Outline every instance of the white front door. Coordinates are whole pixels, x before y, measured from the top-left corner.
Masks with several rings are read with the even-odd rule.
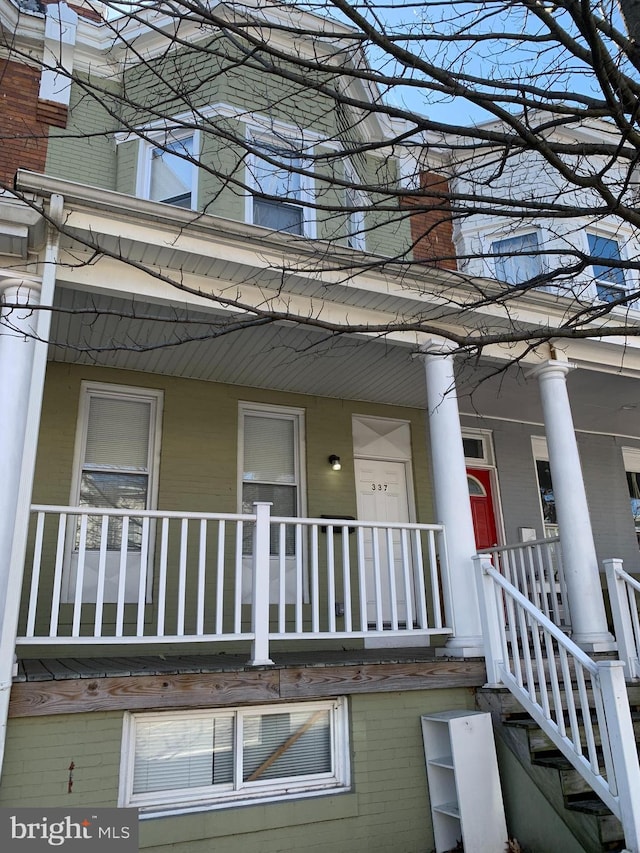
[[[407,600],[413,601],[413,578],[411,568],[411,546],[408,536],[404,549],[400,531],[393,531],[390,535],[383,527],[365,530],[365,560],[367,595],[367,617],[370,624],[392,620],[394,605],[399,623],[407,623]],[[358,519],[362,521],[389,522],[409,522],[410,518],[406,468],[405,463],[362,459],[355,459]]]

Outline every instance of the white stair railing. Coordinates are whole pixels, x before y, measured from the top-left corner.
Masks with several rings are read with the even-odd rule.
[[[618,653],[619,658],[624,662],[626,678],[630,680],[640,678],[640,663],[639,659],[640,639],[640,582],[623,570],[623,561],[619,559],[610,559],[604,561]]]
[[[500,571],[508,581],[518,589],[557,626],[569,631],[571,626],[570,615],[563,563],[561,545],[559,537],[555,537],[523,542],[517,544],[484,549],[478,553],[490,557],[494,567]]]
[[[622,823],[627,848],[630,853],[640,853],[640,770],[622,662],[609,660],[596,663],[538,609],[485,558],[476,557],[476,569],[489,684],[505,685],[551,741],[563,754]]]

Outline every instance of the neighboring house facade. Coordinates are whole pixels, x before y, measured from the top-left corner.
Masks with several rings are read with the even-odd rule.
[[[321,99],[226,61],[224,36],[213,35],[210,58],[218,73],[203,72],[196,102],[160,85],[201,73],[188,48],[199,32],[185,29],[183,49],[165,54],[153,31],[171,24],[158,11],[130,31],[142,68],[93,14],[61,5],[22,9],[4,0],[2,24],[35,57],[60,47],[60,64],[90,77],[98,99],[50,68],[39,75],[37,64],[6,62],[9,99],[26,73],[33,82],[23,106],[39,124],[16,126],[17,98],[0,120],[3,135],[36,139],[33,158],[15,145],[3,166],[18,193],[0,196],[0,274],[7,334],[0,337],[0,393],[7,473],[0,499],[1,669],[6,735],[0,805],[139,807],[141,849],[300,850],[431,850],[433,837],[420,728],[421,714],[475,708],[475,690],[485,684],[484,641],[472,564],[477,550],[547,538],[562,546],[571,611],[562,624],[590,651],[614,648],[600,590],[599,561],[614,556],[640,572],[634,515],[640,471],[637,381],[640,356],[633,343],[578,341],[529,353],[495,347],[474,369],[455,363],[443,342],[408,331],[377,340],[329,334],[332,323],[380,323],[436,305],[443,290],[462,305],[468,283],[454,273],[461,240],[485,239],[455,233],[442,210],[412,218],[388,213],[402,179],[402,163],[393,156],[347,157],[353,125]],[[534,328],[566,310],[554,293],[529,293],[517,302],[520,321]],[[251,306],[293,312],[325,323],[240,322]],[[537,805],[548,831],[567,850],[580,849],[552,811]],[[373,115],[358,131],[383,140],[389,128]],[[454,318],[459,329],[482,322],[484,308]],[[354,174],[379,191],[366,197],[351,186]],[[488,288],[501,271],[469,268]],[[523,828],[512,792],[508,807],[513,832]],[[504,771],[520,797],[528,790],[513,768]],[[160,96],[176,127],[153,111]],[[322,28],[322,21],[308,14],[304,29]],[[412,246],[416,264],[401,262]]]

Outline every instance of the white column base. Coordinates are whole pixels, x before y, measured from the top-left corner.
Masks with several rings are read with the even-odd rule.
[[[440,647],[435,650],[436,657],[458,658],[462,659],[467,658],[484,658],[485,654],[484,645],[482,637],[453,637],[447,641],[444,647]]]
[[[590,653],[609,652],[617,650],[617,644],[614,637],[608,632],[603,634],[597,633],[584,635],[572,633],[571,638],[584,652]]]

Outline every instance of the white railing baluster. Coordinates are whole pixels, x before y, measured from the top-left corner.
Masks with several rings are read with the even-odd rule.
[[[233,629],[234,633],[239,634],[242,632],[242,594],[243,572],[243,535],[244,529],[242,521],[239,521],[236,526],[235,552],[234,571],[234,596]]]
[[[279,532],[278,559],[278,631],[284,634],[286,622],[286,526],[283,522],[278,525]]]
[[[72,636],[76,637],[80,636],[80,630],[82,610],[84,581],[84,571],[86,552],[87,529],[88,519],[87,515],[82,515],[80,521],[80,529],[78,553],[73,601]]]
[[[141,528],[141,540],[140,563],[137,606],[137,616],[136,631],[138,637],[143,637],[145,633],[144,627],[146,600],[147,573],[148,567],[149,543],[149,518],[145,517],[141,519],[142,523]]]
[[[119,570],[116,611],[116,637],[122,637],[124,633],[125,594],[128,565],[128,551],[129,525],[130,517],[126,515],[122,518]]]
[[[413,587],[411,577],[411,551],[408,540],[408,531],[404,529],[400,531],[400,545],[402,565],[402,572],[405,601],[405,626],[407,630],[412,630],[414,626],[413,599]]]
[[[207,538],[207,519],[200,519],[198,563],[197,586],[196,627],[196,634],[201,637],[205,632],[205,613],[206,591]]]
[[[187,573],[188,535],[189,520],[185,518],[181,521],[178,575],[177,612],[176,617],[176,633],[179,638],[184,635],[185,621],[186,595]]]
[[[168,550],[169,530],[170,518],[162,518],[159,575],[158,607],[156,632],[160,637],[164,636],[166,627],[166,593],[167,581],[168,559]]]
[[[298,633],[302,632],[303,628],[304,574],[303,559],[303,550],[304,546],[303,535],[303,527],[298,523],[295,528],[296,534],[295,544],[296,558],[295,568],[296,574],[295,605],[295,629]]]
[[[389,607],[391,618],[391,629],[397,632],[399,619],[398,616],[398,599],[396,585],[395,556],[395,551],[393,537],[393,531],[390,529],[386,529],[386,554],[387,570],[389,590]]]
[[[347,633],[353,631],[352,607],[351,584],[351,567],[349,543],[349,527],[344,525],[341,529],[343,584],[343,588],[344,628]]]
[[[43,539],[45,520],[46,517],[44,511],[37,513],[33,558],[32,561],[32,569],[26,630],[26,636],[30,637],[34,636],[37,610],[42,554]]]
[[[358,578],[360,613],[360,627],[362,631],[368,631],[367,598],[367,588],[365,558],[365,544],[364,529],[361,527],[357,527],[357,556]]]
[[[218,520],[218,540],[216,570],[215,601],[215,635],[223,635],[224,576],[225,578],[225,557],[226,535],[226,524],[225,519]]]
[[[68,517],[65,512],[61,512],[59,520],[56,550],[50,621],[49,628],[49,637],[53,638],[57,636],[58,632],[60,604],[62,591],[63,573],[64,559],[66,547],[66,538],[68,522]]]
[[[311,628],[313,634],[319,632],[319,618],[320,614],[319,607],[319,559],[318,525],[314,524],[311,528],[311,549],[310,562],[311,584]]]
[[[96,599],[94,623],[94,637],[102,637],[103,627],[104,603],[106,575],[107,549],[109,525],[110,521],[109,516],[103,515],[101,523],[100,544],[99,551],[97,581],[96,586]]]
[[[336,603],[335,580],[334,541],[334,527],[330,523],[326,528],[326,548],[327,570],[327,606],[328,630],[332,632],[336,632]]]
[[[373,566],[375,599],[376,625],[377,630],[383,630],[382,591],[381,567],[379,541],[379,528],[375,527],[371,529],[373,554]]]

